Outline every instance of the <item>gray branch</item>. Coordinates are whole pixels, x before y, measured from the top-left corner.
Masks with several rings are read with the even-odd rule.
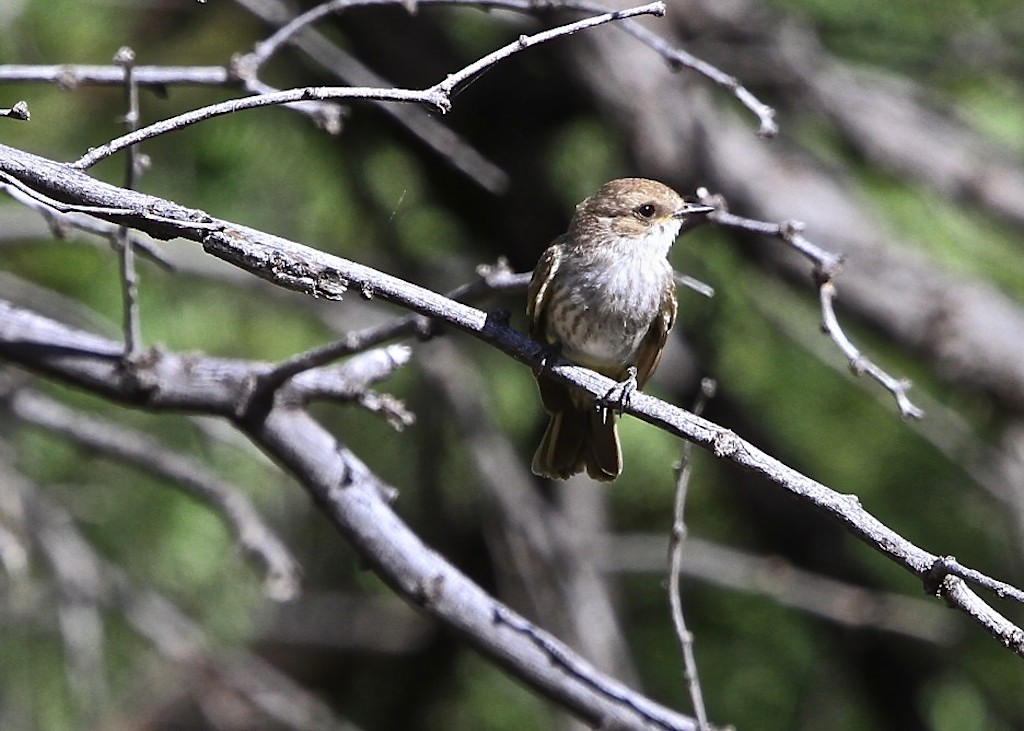
[[[264,587],[268,595],[281,601],[295,597],[299,589],[299,566],[289,550],[266,523],[239,487],[225,481],[192,459],[161,444],[142,432],[73,410],[54,400],[29,390],[17,390],[10,396],[10,406],[14,415],[26,422],[64,436],[85,447],[170,481],[174,486],[211,507],[226,524],[244,551],[262,565],[266,575]]]
[[[695,728],[691,720],[664,708],[600,672],[554,637],[501,604],[421,541],[391,509],[385,498],[395,490],[379,481],[364,464],[301,408],[278,404],[268,410],[236,417],[236,424],[253,442],[296,477],[342,534],[356,547],[367,563],[403,598],[462,634],[483,653],[546,696],[595,725],[629,729],[656,728],[689,731]],[[159,411],[183,411],[233,417],[263,364],[172,353],[151,353],[151,360],[130,374],[122,367],[117,343],[72,328],[0,301],[0,358],[119,402]]]
[[[545,692],[552,692],[550,662],[535,668],[536,655],[522,650],[513,664],[505,642],[523,633],[496,631],[492,613],[483,621],[494,601],[423,546],[379,498],[377,482],[359,460],[338,445],[304,412],[273,409],[261,420],[237,407],[247,402],[249,379],[229,379],[220,360],[159,354],[141,372],[129,374],[120,368],[118,344],[68,328],[5,304],[0,309],[0,356],[104,395],[155,409],[174,408],[233,417],[257,443],[297,475],[338,525],[397,590],[449,624],[461,629],[480,647]],[[37,196],[166,238],[176,235],[202,244],[206,251],[274,283],[315,296],[340,299],[349,287],[454,326],[534,368],[547,359],[551,377],[589,392],[600,403],[616,384],[610,379],[560,359],[552,359],[545,349],[507,326],[502,319],[374,269],[153,197],[111,186],[53,161],[0,145],[0,177]],[[787,466],[725,428],[645,394],[636,393],[624,411],[711,451],[714,455],[760,475],[841,523],[848,531],[923,581],[928,590],[965,612],[1014,653],[1024,656],[1024,632],[977,597],[940,557],[911,543],[863,509],[855,496],[841,494]],[[578,687],[558,687],[559,698],[576,709],[583,700]],[[1021,600],[1022,592],[999,583],[999,594]],[[461,599],[450,605],[446,591],[456,585]],[[347,490],[338,486],[356,483],[367,489]],[[460,615],[473,607],[473,618]],[[283,422],[296,430],[289,436]]]

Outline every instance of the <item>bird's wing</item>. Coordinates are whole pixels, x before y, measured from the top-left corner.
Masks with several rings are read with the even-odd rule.
[[[658,315],[652,323],[639,347],[636,366],[637,370],[637,385],[642,388],[659,363],[668,335],[675,321],[677,312],[677,301],[674,281],[670,281],[669,285],[664,291]]]
[[[562,248],[560,244],[563,237],[558,237],[544,252],[535,268],[528,288],[527,307],[527,314],[529,321],[531,337],[541,343],[549,344],[547,333],[547,306],[550,293],[550,284],[562,261]]]

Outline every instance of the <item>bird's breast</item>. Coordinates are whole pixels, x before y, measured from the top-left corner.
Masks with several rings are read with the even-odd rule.
[[[564,354],[582,364],[616,378],[635,361],[636,351],[655,318],[659,316],[666,288],[672,286],[671,267],[664,258],[619,257],[611,260],[591,262],[583,265],[571,260],[563,262],[552,286],[547,319],[550,338],[561,345]]]

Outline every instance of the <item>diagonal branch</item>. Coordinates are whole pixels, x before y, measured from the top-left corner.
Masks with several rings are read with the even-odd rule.
[[[543,347],[508,327],[500,315],[487,313],[366,266],[189,209],[166,200],[103,184],[62,164],[0,145],[0,173],[54,200],[76,200],[95,216],[130,224],[161,238],[176,235],[201,243],[209,253],[276,284],[315,296],[339,299],[348,287],[447,323],[536,368],[547,359],[550,377],[586,391],[601,403],[616,383],[594,372],[560,359],[553,361]],[[940,557],[913,544],[864,510],[855,496],[840,494],[779,461],[727,429],[640,392],[626,406],[625,411],[708,450],[716,456],[757,473],[841,523],[848,531],[923,581],[926,587],[972,617],[1009,649],[1024,657],[1024,632],[976,597],[962,578],[947,573],[936,581]],[[32,331],[31,323],[15,327],[16,308],[0,307],[0,356],[67,378],[64,351],[19,348],[24,327]],[[119,386],[129,379],[111,362],[105,361],[100,373],[91,369],[83,385],[122,398]],[[161,407],[163,395],[159,387],[165,374],[162,369],[153,389],[145,390],[139,403],[152,407]],[[235,410],[244,400],[247,384],[218,405],[224,415],[239,417]],[[107,341],[79,334],[105,354],[110,346]],[[189,402],[191,408],[216,413],[209,401]],[[150,218],[151,211],[158,211],[158,221]]]
[[[451,97],[456,89],[495,64],[522,50],[547,41],[606,23],[643,14],[664,15],[664,3],[659,0],[650,4],[625,10],[606,13],[518,39],[472,63],[431,87],[423,90],[357,87],[310,87],[273,92],[224,102],[197,109],[162,121],[121,137],[93,149],[71,165],[78,169],[86,169],[121,150],[147,139],[181,129],[204,120],[248,109],[314,100],[319,101],[334,99],[359,99],[423,103],[445,113],[451,109]]]
[[[200,108],[153,124],[92,149],[70,166],[77,169],[86,169],[122,150],[147,139],[182,129],[201,121],[249,109],[299,102],[339,99],[370,99],[403,102],[418,102],[432,106],[443,112],[450,106],[444,96],[431,90],[387,89],[360,87],[304,87],[230,100]]]
[[[377,108],[394,119],[412,135],[438,154],[448,163],[491,193],[500,194],[509,187],[509,178],[505,171],[486,157],[471,144],[426,109],[415,106],[376,102]],[[290,42],[313,62],[345,83],[361,86],[387,87],[394,85],[321,33],[309,27],[297,36],[290,38]],[[284,0],[235,0],[239,5],[266,22],[276,26],[287,22],[293,15],[290,4]],[[243,70],[257,66],[243,56],[234,65],[236,70]]]
[[[215,651],[215,644],[200,625],[164,595],[150,587],[134,583],[121,568],[100,556],[79,530],[72,516],[61,505],[16,473],[2,475],[16,491],[26,510],[28,521],[34,524],[29,532],[40,546],[58,583],[63,582],[79,601],[118,612],[133,631],[147,642],[165,659],[181,667],[194,681],[196,695],[204,692],[204,680],[211,678],[231,689],[281,727],[311,731],[357,731],[356,727],[340,719],[318,698],[258,655],[245,650],[235,651],[229,658]],[[0,523],[11,516],[4,514],[4,505],[0,502]]]
[[[676,478],[676,485],[673,509],[673,522],[670,534],[669,552],[668,596],[672,620],[683,661],[683,680],[688,691],[700,731],[706,731],[710,729],[702,693],[695,656],[693,649],[694,639],[686,624],[682,606],[681,579],[684,548],[687,532],[684,516],[686,498],[693,469],[692,452],[693,442],[686,441],[683,445]],[[709,399],[713,397],[717,386],[713,379],[704,378],[693,411],[695,415],[700,415]]]
[[[612,728],[694,731],[693,721],[655,703],[600,672],[562,642],[497,601],[427,545],[395,514],[385,498],[395,490],[379,480],[364,464],[301,408],[275,404],[269,410],[237,420],[236,425],[258,446],[296,477],[340,532],[354,545],[373,569],[403,598],[457,631],[482,652],[534,688],[591,723]],[[0,301],[0,358],[125,404],[160,411],[183,411],[230,417],[252,381],[265,364],[165,352],[153,353],[145,373],[126,374],[121,366],[119,344],[69,327]]]
[[[165,479],[188,494],[211,507],[225,523],[245,552],[261,564],[265,573],[264,589],[269,596],[282,601],[293,598],[298,592],[300,567],[287,547],[264,521],[254,506],[238,487],[227,482],[187,456],[177,452],[152,439],[148,434],[92,416],[86,416],[38,393],[19,389],[10,398],[11,410],[19,419],[70,439],[88,448]]]
[[[892,394],[903,419],[923,419],[924,411],[911,402],[907,394],[911,384],[907,379],[893,377],[861,353],[845,333],[838,321],[834,307],[836,292],[834,281],[842,269],[845,259],[818,246],[803,236],[803,224],[793,221],[774,223],[746,218],[727,212],[722,196],[711,196],[705,187],[697,190],[698,197],[704,202],[717,205],[720,209],[711,215],[711,220],[724,227],[739,229],[778,238],[813,264],[814,279],[819,291],[819,300],[822,317],[822,330],[835,344],[846,358],[852,373],[858,376],[867,374]]]
[[[772,138],[779,132],[775,118],[775,110],[760,101],[734,77],[724,72],[713,65],[673,45],[639,23],[627,20],[620,27],[659,54],[674,68],[688,67],[729,91],[760,120],[758,135],[764,138]],[[249,57],[254,67],[258,68],[283,46],[312,25],[327,16],[356,6],[401,3],[409,6],[409,0],[328,0],[293,18],[268,38],[257,45]],[[599,4],[574,0],[444,0],[414,0],[413,6],[432,4],[470,5],[476,7],[498,7],[524,12],[545,9],[571,10],[588,13],[608,13],[613,11]]]

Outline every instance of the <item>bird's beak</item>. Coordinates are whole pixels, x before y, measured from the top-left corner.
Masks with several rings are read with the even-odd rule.
[[[692,216],[701,215],[705,215],[715,211],[715,207],[694,203],[684,202],[683,207],[673,213],[673,217],[680,219],[684,219]]]

